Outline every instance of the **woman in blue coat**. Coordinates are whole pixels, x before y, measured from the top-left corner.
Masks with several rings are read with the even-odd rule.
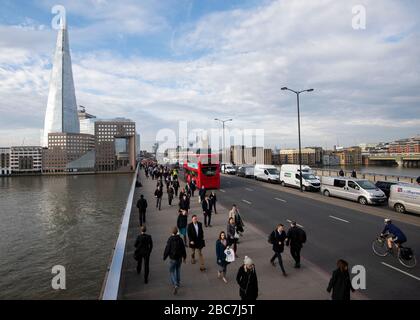
[[[220,232],[218,240],[216,242],[216,250],[217,264],[219,265],[218,278],[222,278],[222,280],[226,283],[227,283],[226,274],[228,262],[226,260],[226,256],[225,251],[228,246],[226,235],[224,231]]]

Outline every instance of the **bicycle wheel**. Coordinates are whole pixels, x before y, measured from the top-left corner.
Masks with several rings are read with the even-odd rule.
[[[386,241],[386,239],[378,238],[373,241],[372,246],[373,252],[377,255],[381,257],[384,257],[388,255],[389,253]]]
[[[398,259],[402,265],[410,269],[415,267],[417,262],[416,263],[416,258],[414,254],[413,255],[411,259],[407,260],[402,257],[400,253],[398,256]]]

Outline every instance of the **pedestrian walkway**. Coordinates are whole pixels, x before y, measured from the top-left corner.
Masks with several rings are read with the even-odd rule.
[[[198,195],[191,199],[191,208],[188,221],[191,221],[192,214],[197,214],[199,221],[203,223],[206,246],[203,250],[207,272],[200,272],[198,263],[192,266],[190,251],[187,247],[187,262],[181,266],[181,286],[177,295],[173,295],[173,289],[170,283],[169,270],[169,260],[163,261],[163,252],[172,227],[176,225],[178,213],[178,198],[175,198],[171,208],[168,204],[166,189],[162,200],[162,211],[157,211],[156,206],[156,200],[153,196],[157,181],[145,178],[142,170],[140,176],[143,187],[136,189],[130,221],[118,297],[120,299],[153,300],[228,300],[239,299],[239,290],[236,280],[236,274],[246,255],[252,258],[256,266],[259,288],[259,299],[318,299],[325,300],[330,298],[326,290],[330,276],[303,259],[301,269],[293,269],[294,263],[287,247],[283,256],[284,263],[288,277],[284,278],[278,266],[274,267],[269,262],[273,252],[265,234],[252,225],[244,221],[246,228],[238,246],[239,259],[228,265],[227,278],[229,282],[225,284],[222,280],[217,278],[218,267],[216,263],[215,250],[215,242],[220,232],[226,230],[228,210],[217,204],[218,215],[212,213],[212,228],[204,228],[203,217],[201,206],[198,202]],[[136,275],[136,262],[133,258],[135,239],[139,232],[139,215],[135,203],[143,193],[148,202],[148,207],[146,217],[147,233],[152,235],[154,247],[150,259],[150,270],[149,283],[144,285],[143,274]],[[351,297],[355,299],[364,297],[358,294]],[[273,230],[275,225],[280,222],[273,220]],[[218,193],[218,197],[223,197],[223,193]],[[181,181],[181,188],[186,184]]]

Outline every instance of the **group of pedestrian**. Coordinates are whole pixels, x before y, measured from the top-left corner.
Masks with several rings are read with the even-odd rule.
[[[190,204],[190,198],[194,196],[196,188],[196,181],[187,184],[179,193],[179,206],[176,227],[171,228],[171,235],[168,239],[164,250],[163,259],[169,259],[169,271],[174,294],[178,294],[181,278],[180,274],[182,262],[186,263],[187,257],[186,247],[190,249],[191,264],[196,264],[198,259],[200,271],[205,273],[206,269],[203,251],[206,246],[203,225],[196,214],[192,215],[189,224]],[[239,258],[237,253],[239,240],[244,234],[244,224],[237,205],[233,205],[228,214],[228,222],[226,231],[220,231],[215,244],[216,261],[218,268],[217,277],[227,284],[227,266]],[[295,222],[291,222],[290,228],[286,231],[283,224],[279,224],[270,234],[268,240],[272,247],[274,254],[270,260],[271,265],[276,266],[276,259],[283,274],[287,276],[282,257],[285,247],[290,247],[290,253],[295,262],[294,268],[301,268],[300,254],[303,246],[306,241],[306,232]],[[137,205],[139,212],[139,218],[141,233],[136,239],[134,257],[137,261],[137,274],[141,273],[144,263],[144,283],[148,284],[150,256],[153,248],[152,237],[146,233],[146,216],[147,202],[144,195],[140,195]],[[251,257],[245,256],[243,263],[239,268],[236,277],[236,281],[239,286],[239,294],[242,300],[255,300],[258,296],[258,283],[255,265]],[[332,299],[350,299],[350,292],[354,290],[351,285],[347,262],[340,259],[328,285],[327,291],[332,293]],[[156,208],[161,209],[163,181],[169,180],[169,185],[167,186],[168,200],[170,207],[175,196],[178,196],[179,180],[173,178],[173,172],[155,167],[145,167],[145,175],[150,174],[154,180],[158,180],[155,192],[156,201]],[[204,227],[212,227],[211,222],[212,211],[216,213],[216,196],[213,191],[207,196],[207,191],[203,185],[198,193],[204,218]],[[168,172],[167,178],[164,173]]]
[[[353,178],[357,178],[357,173],[355,169],[353,169],[351,173],[351,177]],[[345,175],[344,171],[342,170],[344,169],[340,169],[338,173],[338,174],[340,177],[344,177]]]

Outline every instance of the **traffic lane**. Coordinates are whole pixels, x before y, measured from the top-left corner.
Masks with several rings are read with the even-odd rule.
[[[370,246],[374,237],[372,234],[371,226],[364,222],[359,225],[354,225],[340,226],[340,222],[324,220],[321,224],[318,212],[312,208],[308,210],[307,206],[301,204],[297,207],[290,207],[296,202],[290,202],[285,215],[283,210],[278,210],[273,214],[274,205],[270,202],[271,198],[264,198],[264,193],[258,193],[259,199],[247,197],[253,201],[251,206],[241,205],[241,211],[245,219],[257,225],[262,226],[268,234],[279,220],[292,219],[298,220],[306,229],[311,240],[305,247],[305,257],[315,264],[322,266],[323,269],[331,269],[337,258],[337,254],[341,257],[352,257],[347,259],[355,264],[363,264],[367,269],[371,283],[375,284],[376,289],[368,293],[375,298],[391,298],[383,294],[385,288],[381,285],[390,275],[389,270],[385,268],[378,268],[378,257],[373,256]],[[413,283],[408,281],[407,286],[411,289],[401,288],[400,284],[405,284],[408,279],[403,277],[399,274],[392,274],[392,279],[399,278],[396,284],[400,291],[404,289],[407,298],[412,298],[418,291],[418,287],[412,288]],[[242,187],[234,187],[223,195],[230,194],[230,202],[235,202],[244,195]],[[330,207],[322,203],[317,203],[321,210]],[[255,215],[255,211],[264,212],[264,220],[260,220],[261,214]],[[317,215],[316,221],[309,221],[309,217],[315,215]],[[371,219],[377,217],[366,215]],[[379,226],[383,220],[378,220]],[[316,229],[323,230],[321,234]],[[308,216],[308,212],[315,213]],[[336,227],[333,223],[339,223]],[[387,261],[391,264],[394,261]],[[374,269],[374,273],[369,271]],[[318,254],[322,251],[322,255]]]
[[[292,205],[298,203],[304,205],[311,210],[308,211],[309,216],[311,214],[313,209],[319,209],[313,211],[326,213],[321,215],[315,215],[319,218],[331,218],[331,217],[345,220],[352,223],[372,224],[373,227],[372,232],[372,237],[374,237],[382,231],[383,227],[383,218],[363,212],[363,210],[367,207],[360,205],[359,210],[355,210],[352,208],[347,208],[333,204],[328,204],[325,202],[317,201],[313,199],[279,191],[265,187],[263,181],[260,185],[256,185],[247,179],[235,179],[230,185],[229,190],[234,190],[236,187],[239,190],[244,189],[244,190],[253,188],[254,193],[246,192],[243,193],[245,200],[251,201],[268,201],[281,199],[283,203]],[[395,222],[406,234],[409,239],[410,243],[415,243],[415,248],[420,249],[420,227],[404,222]],[[342,202],[352,204],[352,202],[348,200],[340,200]],[[274,204],[279,205],[279,203]]]
[[[362,206],[356,202],[334,197],[330,197],[330,198],[322,196],[319,192],[306,192],[302,193],[296,188],[279,186],[278,184],[270,184],[265,182],[257,181],[253,179],[245,179],[233,176],[228,176],[230,178],[224,180],[228,182],[230,186],[235,179],[234,184],[238,184],[242,180],[246,180],[250,184],[257,186],[264,186],[264,188],[278,191],[284,194],[290,194],[295,196],[313,199],[313,200],[326,203],[333,204],[356,210],[363,210],[363,212],[368,214],[383,217],[387,217],[391,216],[394,220],[415,225],[420,227],[420,216],[415,214],[406,214],[402,215],[397,213],[386,204],[381,206]]]
[[[305,224],[312,225],[313,221],[307,221],[311,218],[315,218],[316,222],[325,221],[329,223],[331,219],[337,220],[338,227],[342,223],[346,223],[360,231],[360,226],[368,226],[365,235],[369,240],[373,241],[378,234],[383,230],[383,219],[372,215],[366,214],[362,212],[333,205],[328,205],[324,202],[313,201],[312,199],[296,196],[285,197],[282,195],[281,197],[288,200],[281,207],[289,209],[289,219],[305,222]],[[255,193],[245,193],[242,195],[255,205],[261,202],[268,203],[272,205],[280,205],[277,203],[273,203],[273,199],[276,199],[277,192],[271,189],[260,188],[253,186]],[[409,240],[408,246],[416,249],[420,248],[420,228],[407,223],[397,223],[406,234]],[[230,191],[231,192],[236,189],[241,193],[242,188],[249,189],[248,185],[235,184]],[[295,211],[298,215],[294,216]],[[302,210],[304,211],[302,216]]]

